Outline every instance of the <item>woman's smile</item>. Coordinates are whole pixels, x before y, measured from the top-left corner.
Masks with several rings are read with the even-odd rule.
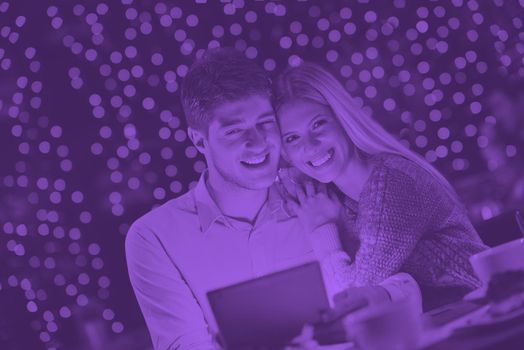
[[[325,152],[320,153],[316,156],[306,162],[309,166],[315,169],[323,167],[328,165],[333,161],[335,151],[332,147]]]
[[[283,147],[284,155],[290,163],[311,177],[321,182],[326,183],[334,181],[342,172],[346,168],[352,157],[351,144],[344,130],[329,107],[311,100],[298,99],[290,101],[279,108],[277,112],[283,138]]]

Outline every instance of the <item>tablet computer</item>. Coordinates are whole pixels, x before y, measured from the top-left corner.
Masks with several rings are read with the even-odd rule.
[[[320,266],[318,262],[309,263],[216,290],[207,293],[208,299],[219,329],[219,340],[226,349],[279,349],[288,343],[291,339],[299,334],[304,324],[309,323],[315,323],[321,321],[321,313],[329,309],[329,304],[321,272]]]

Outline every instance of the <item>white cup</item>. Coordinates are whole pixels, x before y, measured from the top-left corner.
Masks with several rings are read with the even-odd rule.
[[[420,343],[422,330],[422,323],[419,305],[412,298],[404,298],[404,299],[360,311],[357,315],[347,317],[344,321],[346,332],[357,344],[358,349],[367,350],[381,350],[385,349],[398,350],[403,350],[416,349]]]
[[[487,287],[491,278],[496,274],[512,270],[524,270],[524,237],[489,249],[471,256],[469,259],[474,271],[481,281],[484,287]]]

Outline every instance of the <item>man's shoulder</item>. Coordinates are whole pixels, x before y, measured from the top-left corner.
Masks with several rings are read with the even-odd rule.
[[[193,189],[175,198],[170,200],[144,214],[133,222],[130,231],[156,231],[168,227],[174,228],[193,215],[196,215],[195,200],[194,202]]]
[[[198,229],[198,217],[193,201],[192,191],[170,200],[146,213],[134,221],[127,233],[125,239],[125,249],[128,262],[132,262],[141,261],[146,264],[156,255],[161,256],[169,255],[172,257],[177,250],[184,245],[184,238]]]

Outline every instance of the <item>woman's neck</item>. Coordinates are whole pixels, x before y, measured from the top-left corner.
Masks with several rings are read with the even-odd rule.
[[[356,201],[359,201],[360,195],[371,173],[372,169],[371,164],[367,160],[363,160],[355,154],[355,155],[337,178],[333,182],[338,188],[341,191],[348,197]]]

